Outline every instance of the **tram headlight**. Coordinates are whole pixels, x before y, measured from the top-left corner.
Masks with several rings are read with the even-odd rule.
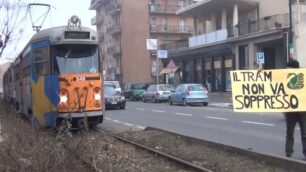
[[[95,94],[94,97],[94,99],[98,101],[99,100],[101,100],[101,94]]]
[[[60,96],[60,103],[67,103],[68,99],[66,95],[62,96]]]
[[[66,104],[68,101],[68,94],[66,90],[61,90],[60,93],[59,98],[60,96],[60,105],[62,103]]]
[[[101,93],[101,89],[99,88],[94,88],[94,98],[93,96],[94,100],[94,105],[97,107],[101,107],[101,96],[102,98]]]

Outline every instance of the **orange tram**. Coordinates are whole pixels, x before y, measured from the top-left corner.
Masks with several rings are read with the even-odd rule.
[[[78,25],[69,25],[67,26],[55,27],[43,30],[35,34],[26,46],[11,65],[4,75],[3,83],[4,91],[4,99],[16,107],[16,109],[30,119],[35,128],[57,127],[63,119],[71,120],[73,126],[82,127],[87,120],[89,126],[94,126],[102,122],[104,114],[103,83],[100,62],[98,36],[94,30]]]

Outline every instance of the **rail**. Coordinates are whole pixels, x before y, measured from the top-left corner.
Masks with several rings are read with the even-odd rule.
[[[146,146],[129,140],[124,138],[110,133],[111,132],[104,131],[100,129],[96,128],[96,131],[110,136],[121,141],[132,145],[138,148],[140,148],[150,152],[156,154],[160,156],[168,159],[172,161],[185,166],[185,167],[199,171],[210,172],[212,172],[212,170],[207,169],[189,162],[179,158],[166,153],[160,151],[155,149],[150,148]]]

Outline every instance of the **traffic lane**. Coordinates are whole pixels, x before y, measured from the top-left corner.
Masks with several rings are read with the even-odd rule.
[[[148,110],[149,111],[155,110],[156,111],[162,111],[174,113],[179,113],[183,115],[185,114],[187,115],[191,115],[195,116],[199,118],[202,116],[206,115],[210,115],[228,119],[248,122],[252,122],[255,126],[256,124],[261,125],[266,125],[264,124],[270,125],[274,125],[282,127],[286,126],[285,125],[285,121],[282,114],[280,113],[274,113],[274,115],[269,115],[261,113],[237,113],[230,109],[224,108],[214,107],[192,106],[185,106],[175,105],[171,106],[167,104],[163,103],[159,104],[155,103],[130,102],[129,102],[128,107],[134,108],[138,110],[144,111]]]
[[[258,132],[254,135],[259,135],[262,133],[271,133],[268,138],[279,136],[284,129],[284,125],[278,125],[266,123],[262,123],[253,121],[234,118],[225,118],[221,116],[222,112],[219,111],[215,112],[207,111],[203,111],[199,114],[195,113],[186,113],[178,111],[179,110],[171,111],[161,110],[157,108],[152,109],[135,107],[129,107],[128,112],[123,112],[114,113],[113,117],[114,116],[119,115],[120,119],[122,116],[120,115],[129,114],[124,116],[124,120],[130,120],[129,117],[134,118],[138,118],[147,121],[147,123],[141,125],[146,125],[146,126],[150,125],[152,121],[159,121],[164,120],[171,121],[176,123],[179,122],[183,122],[189,125],[201,125],[205,128],[206,125],[212,122],[218,127],[213,129],[224,129],[221,127],[242,126],[242,132],[248,131],[246,133],[254,131]],[[281,139],[284,137],[277,137]]]
[[[266,128],[265,132],[259,131],[252,129],[246,124],[242,124],[239,126],[236,124],[234,125],[224,121],[218,120],[210,120],[204,121],[192,120],[191,116],[187,120],[183,118],[168,118],[166,114],[161,115],[161,112],[157,112],[154,114],[148,112],[138,111],[111,111],[108,116],[110,118],[119,120],[131,124],[145,126],[150,126],[163,129],[170,131],[176,132],[193,137],[225,144],[235,146],[246,149],[251,149],[259,152],[272,154],[283,155],[284,137],[278,134],[267,132],[270,130]],[[296,147],[297,151],[300,148]]]
[[[250,136],[255,137],[261,136],[260,138],[264,140],[267,139],[271,139],[276,136],[277,143],[281,144],[277,144],[281,150],[284,143],[285,135],[285,125],[283,119],[279,120],[280,119],[277,120],[281,123],[279,125],[275,124],[259,122],[248,120],[237,120],[238,124],[237,125],[245,125],[245,127],[249,129],[247,130],[244,128],[238,130],[240,130],[246,135],[250,134]],[[203,121],[203,117],[207,119],[216,120],[226,121],[230,120],[232,123],[231,119],[224,118],[220,117],[218,117],[218,114],[221,115],[225,113],[218,112],[225,108],[211,109],[220,113],[216,114],[214,111],[213,115],[209,114],[204,114],[209,112],[201,110],[201,114],[200,115],[196,115],[189,113],[171,113],[170,112],[165,110],[161,110],[159,107],[163,105],[159,104],[153,104],[154,108],[150,110],[153,112],[157,113],[161,113],[172,115],[177,115],[183,117],[198,117],[202,118],[202,119],[196,119],[196,123],[198,121]],[[148,108],[143,106],[140,108],[136,106],[137,107],[128,106],[130,107],[132,111],[134,109],[138,111],[144,112],[146,112],[142,114],[150,114]],[[298,139],[296,141],[296,145],[300,145],[300,140]],[[299,138],[299,132],[296,132],[296,136],[294,137]],[[191,125],[195,125],[195,122],[193,118]],[[266,144],[258,144],[261,145],[271,145],[268,143],[264,143]],[[273,146],[270,148],[273,150],[277,147]],[[215,132],[211,137],[213,137],[217,135]],[[270,127],[271,128],[267,131],[266,127]],[[266,116],[259,116],[262,118],[266,118]],[[235,125],[237,124],[232,124],[229,126],[237,126]],[[246,136],[245,138],[248,142],[249,139]],[[235,131],[231,130],[232,133],[237,132],[237,131]],[[262,140],[258,140],[258,141],[253,143],[261,142],[260,141]],[[184,109],[189,107],[180,107]],[[278,153],[280,153],[280,155],[282,155],[282,151]],[[258,148],[257,144],[254,146]],[[265,150],[269,152],[270,149]],[[141,103],[139,105],[145,105]],[[151,107],[150,104],[147,106]],[[266,134],[269,132],[271,134]],[[161,117],[165,118],[165,116]],[[223,129],[221,130],[225,130],[227,129]],[[216,141],[218,140],[213,140]],[[274,145],[276,144],[271,144]]]

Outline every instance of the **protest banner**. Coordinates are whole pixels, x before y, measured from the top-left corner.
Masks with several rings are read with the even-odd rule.
[[[254,70],[247,70],[231,71],[232,90],[232,94],[233,106],[235,112],[281,112],[306,111],[306,88],[304,84],[304,77],[306,73],[306,69],[282,69],[280,70],[264,70],[260,71]]]

